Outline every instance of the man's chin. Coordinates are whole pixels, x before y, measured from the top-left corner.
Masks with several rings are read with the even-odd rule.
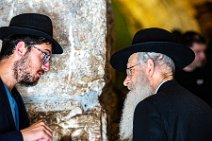
[[[38,78],[37,80],[31,81],[22,81],[19,83],[20,85],[28,87],[37,85],[37,84],[39,80]]]

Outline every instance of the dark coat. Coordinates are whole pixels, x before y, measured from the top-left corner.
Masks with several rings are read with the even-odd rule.
[[[212,93],[212,87],[211,89],[212,83],[211,73],[210,71],[209,73],[207,68],[198,68],[191,72],[183,71],[185,70],[180,70],[176,71],[175,78],[180,85],[187,89],[191,92],[199,97],[209,104],[212,108],[212,96],[211,91]]]
[[[182,87],[175,81],[167,81],[161,86],[156,94],[140,102],[137,106],[134,114],[133,133],[133,141],[212,141],[212,110],[209,105],[208,105],[199,98],[191,93],[187,90]]]
[[[16,129],[12,114],[6,92],[2,80],[0,80],[0,141],[23,141],[23,138],[21,132],[16,130]],[[20,94],[19,93],[15,87],[12,91],[12,94],[18,105],[19,109],[19,122],[20,130],[29,126],[29,120],[28,115],[26,111],[26,109]]]

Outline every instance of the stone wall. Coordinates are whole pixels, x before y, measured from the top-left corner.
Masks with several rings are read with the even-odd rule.
[[[51,62],[51,71],[44,75],[36,86],[27,88],[25,87],[17,86],[22,95],[26,104],[30,117],[32,123],[40,119],[44,119],[54,132],[54,141],[61,140],[71,141],[72,140],[81,140],[86,141],[107,140],[106,121],[106,114],[99,102],[99,98],[106,83],[105,78],[106,78],[105,69],[107,57],[107,35],[107,4],[105,0],[0,0],[0,26],[6,26],[9,24],[9,20],[15,15],[28,12],[36,12],[48,15],[52,19],[54,28],[54,36],[62,46],[64,50],[63,55],[53,55]]]

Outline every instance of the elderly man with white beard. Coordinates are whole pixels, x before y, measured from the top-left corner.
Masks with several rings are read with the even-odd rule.
[[[193,61],[194,57],[194,53],[190,49],[185,47],[182,45],[175,42],[173,34],[163,29],[157,28],[149,28],[138,31],[135,35],[131,46],[123,49],[113,54],[111,58],[111,66],[121,72],[126,71],[127,76],[123,83],[129,90],[129,92],[124,103],[123,113],[120,124],[120,140],[147,141],[212,141],[212,109],[207,104],[184,88],[179,85],[174,79],[174,75],[175,69],[182,69]]]

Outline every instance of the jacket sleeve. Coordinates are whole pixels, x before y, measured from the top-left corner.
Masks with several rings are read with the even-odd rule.
[[[138,104],[135,110],[134,116],[133,127],[133,141],[166,141],[167,139],[166,134],[164,128],[163,122],[161,118],[159,113],[154,105],[145,100]]]
[[[4,133],[0,132],[0,141],[23,141],[23,139],[22,135],[20,131],[9,131],[11,132],[6,132]]]

